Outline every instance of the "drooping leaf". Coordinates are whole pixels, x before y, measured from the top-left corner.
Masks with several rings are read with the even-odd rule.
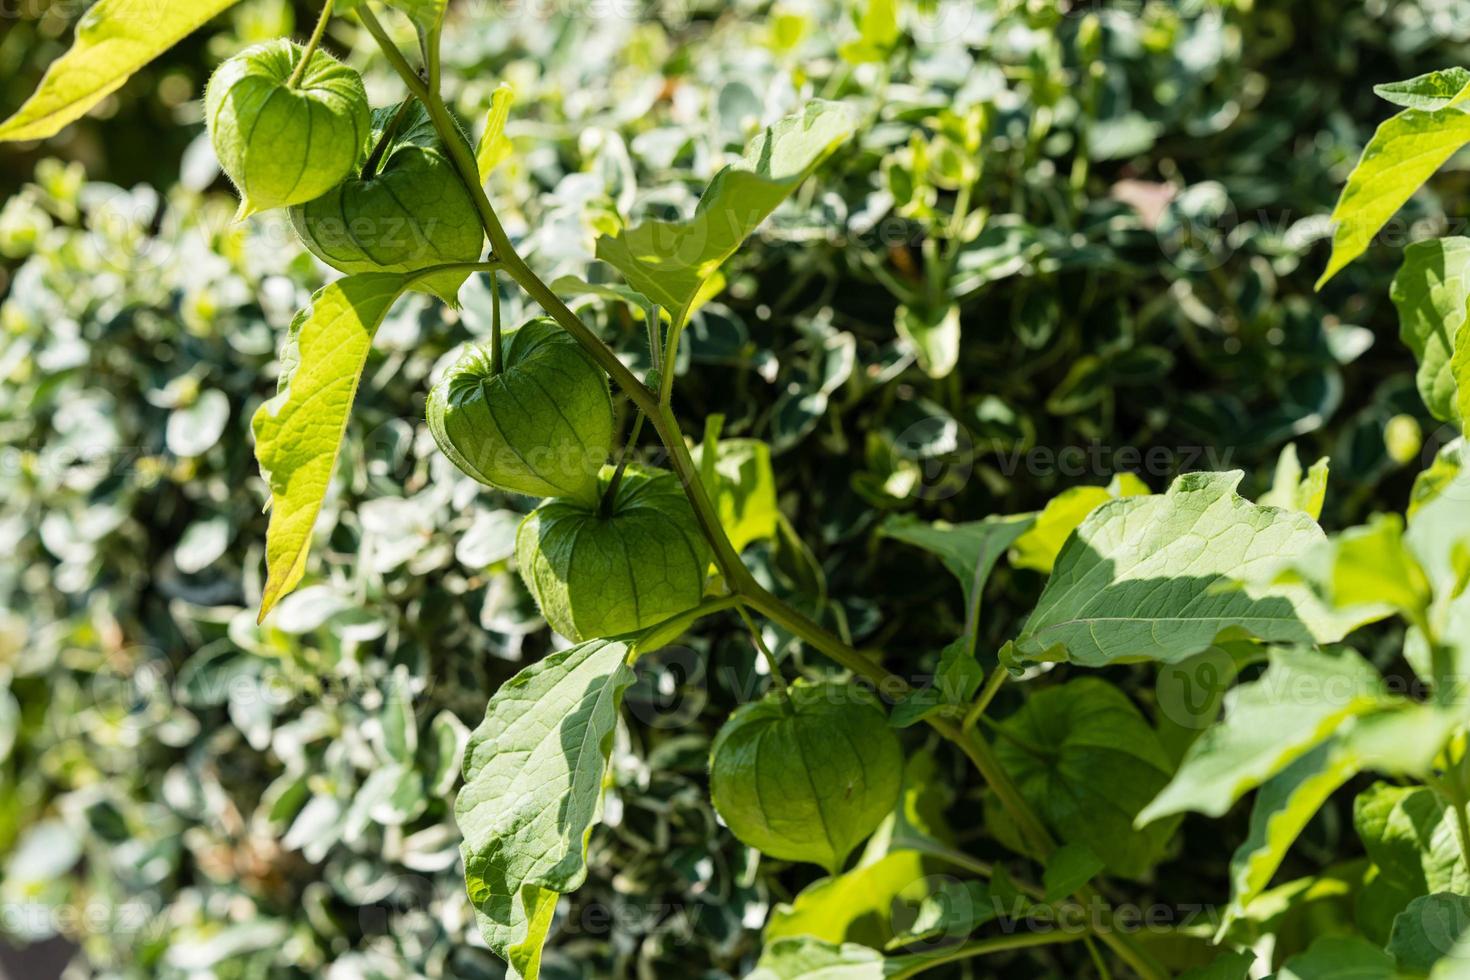
[[[1149,495],[1149,489],[1143,481],[1131,473],[1117,475],[1106,487],[1083,486],[1070,488],[1052,498],[1038,515],[1034,524],[1014,543],[1009,560],[1013,566],[1032,569],[1049,574],[1053,569],[1055,559],[1069,536],[1094,509],[1111,499]]]
[[[539,973],[541,953],[559,895],[577,888],[585,877],[585,841],[599,810],[606,767],[621,698],[633,679],[629,643],[616,640],[592,640],[552,654],[518,674],[491,697],[483,723],[473,732],[465,754],[464,783],[454,810],[461,833],[467,885],[485,941],[508,962],[511,976],[535,980]]]
[[[1447,69],[1432,71],[1403,81],[1374,85],[1373,92],[1387,101],[1403,107],[1430,111],[1443,108],[1470,84],[1470,70],[1460,67],[1452,67]]]
[[[506,82],[502,81],[492,93],[484,129],[477,144],[475,153],[479,177],[483,182],[499,164],[509,157],[512,151],[511,140],[504,134],[511,105],[514,99],[514,89]]]
[[[1235,494],[1241,472],[1187,474],[1178,478],[1166,494],[1112,500],[1095,509],[1063,547],[1042,596],[1015,645],[1023,659],[1063,659],[1093,667],[1124,659],[1176,662],[1208,647],[1226,630],[1270,641],[1335,642],[1357,621],[1331,613],[1302,583],[1274,583],[1274,573],[1326,538],[1307,514],[1256,505]]]
[[[802,890],[791,903],[777,905],[772,911],[763,934],[766,944],[787,936],[807,936],[833,943],[854,942],[880,949],[896,935],[893,918],[896,908],[918,904],[929,892],[923,854],[913,850],[897,850],[873,862],[836,876],[823,878]]]
[[[376,329],[414,276],[401,274],[367,273],[344,277],[315,292],[308,307],[297,314],[281,357],[282,372],[277,395],[259,408],[254,417],[255,454],[271,493],[266,549],[268,576],[261,602],[260,619],[299,583],[304,573],[313,528],[327,490],[360,378]]]
[[[0,123],[0,142],[41,139],[54,135],[124,84],[132,74],[231,5],[237,0],[101,0],[86,11],[76,25],[72,47],[48,67],[36,91],[13,116]]]
[[[1226,695],[1226,717],[1192,744],[1170,785],[1139,815],[1139,824],[1188,809],[1212,816],[1222,815],[1241,795],[1273,776],[1329,736],[1347,719],[1390,705],[1389,696],[1378,673],[1351,650],[1329,653],[1306,647],[1273,648],[1268,669],[1257,681],[1236,687]]]
[[[1457,333],[1466,320],[1466,305],[1470,295],[1470,238],[1449,237],[1410,243],[1405,249],[1403,261],[1393,281],[1390,295],[1398,313],[1401,339],[1413,352],[1418,363],[1416,382],[1423,401],[1433,416],[1443,421],[1455,421],[1460,417],[1456,401],[1457,386],[1451,364]]]
[[[1062,686],[1039,691],[999,726],[995,751],[1025,797],[1064,843],[1085,845],[1113,873],[1126,877],[1141,877],[1159,859],[1178,821],[1169,821],[1138,831],[1133,829],[1134,817],[1169,781],[1172,766],[1152,727],[1121,691],[1096,677],[1081,677]]]
[[[718,172],[705,191],[692,218],[685,221],[648,220],[598,240],[597,257],[620,269],[630,285],[675,313],[676,323],[684,319],[708,280],[758,226],[816,167],[835,147],[853,135],[856,113],[844,104],[817,100],[809,104],[802,113],[787,117],[768,127],[752,141],[742,159]]]
[[[1227,916],[1233,917],[1244,913],[1247,906],[1263,892],[1284,859],[1289,848],[1311,819],[1334,792],[1356,773],[1359,759],[1334,739],[1329,739],[1295,760],[1265,783],[1256,797],[1251,815],[1249,836],[1237,849],[1231,859],[1231,901]]]
[[[1317,285],[1318,289],[1366,249],[1374,235],[1434,172],[1470,139],[1470,116],[1460,106],[1470,95],[1470,86],[1465,86],[1435,110],[1408,108],[1380,124],[1351,174],[1332,214],[1335,225],[1331,258]]]
[[[1328,473],[1328,458],[1319,458],[1304,475],[1295,445],[1290,443],[1281,452],[1274,475],[1272,487],[1258,499],[1260,504],[1290,510],[1298,510],[1317,520],[1320,515],[1325,496]]]

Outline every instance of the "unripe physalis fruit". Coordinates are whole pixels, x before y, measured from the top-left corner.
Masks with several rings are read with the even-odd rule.
[[[700,603],[711,554],[678,479],[668,471],[628,466],[610,499],[587,502],[565,499],[547,501],[524,519],[517,533],[516,552],[520,573],[552,629],[574,642],[618,635],[653,626]],[[601,487],[605,490],[612,472],[608,467]]]
[[[221,165],[241,193],[240,217],[262,210],[301,203],[321,195],[347,177],[360,160],[369,133],[371,114],[360,74],[320,50],[315,51],[294,85],[288,84],[305,50],[285,38],[256,45],[230,58],[210,77],[205,96],[206,119],[213,146]]]
[[[711,794],[716,810],[738,839],[772,858],[817,863],[836,875],[854,847],[871,834],[898,803],[903,762],[900,745],[881,707],[871,694],[851,684],[832,682],[814,684],[798,681],[785,692],[775,689],[762,700],[740,707],[718,732],[711,752]]]
[[[304,244],[324,262],[343,273],[382,271],[413,272],[437,264],[478,261],[483,247],[483,232],[475,205],[448,155],[424,107],[415,99],[401,105],[373,111],[372,149],[359,172],[314,199],[291,209],[291,222]],[[469,270],[443,272],[415,282],[413,287],[434,293],[452,305],[457,305],[457,293]]]
[[[430,392],[427,404],[428,425],[441,451],[465,473],[492,487],[538,497],[568,497],[590,506],[598,501],[598,474],[607,459],[613,439],[612,405],[606,376],[571,337],[553,321],[544,317],[531,320],[504,339],[501,371],[496,374],[489,344],[471,346]]]

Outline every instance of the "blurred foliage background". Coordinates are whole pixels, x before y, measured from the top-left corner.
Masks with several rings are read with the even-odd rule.
[[[718,412],[726,434],[770,442],[786,528],[746,557],[774,587],[910,676],[922,676],[958,628],[959,593],[935,561],[874,533],[887,513],[962,520],[1038,508],[1059,491],[1133,469],[1157,491],[1182,469],[1245,468],[1248,492],[1265,488],[1282,447],[1333,458],[1325,527],[1404,507],[1411,480],[1445,437],[1422,412],[1386,290],[1398,253],[1386,247],[1315,295],[1329,208],[1372,127],[1390,112],[1369,86],[1468,60],[1470,1],[1184,0],[1175,3],[930,0],[903,6],[903,35],[892,53],[861,51],[850,6],[836,0],[475,2],[452,5],[445,66],[462,120],[477,128],[500,81],[514,85],[513,156],[490,179],[491,196],[542,276],[607,277],[590,261],[597,230],[631,214],[688,212],[701,185],[755,129],[815,95],[852,100],[866,115],[862,133],[736,257],[727,290],[694,321],[676,405],[692,437]],[[0,932],[23,944],[61,933],[79,944],[76,977],[500,977],[464,899],[452,809],[460,746],[494,689],[551,642],[510,564],[515,523],[530,503],[475,486],[437,454],[422,419],[429,379],[462,340],[489,336],[489,293],[483,279],[467,284],[458,313],[406,299],[378,335],[305,587],[257,627],[266,492],[252,457],[249,416],[276,386],[276,352],[291,314],[326,277],[276,214],[233,225],[234,202],[210,155],[198,103],[209,71],[236,49],[311,24],[315,10],[248,0],[142,72],[91,116],[52,140],[0,154],[0,850]],[[733,619],[641,663],[587,886],[565,903],[547,957],[549,977],[734,977],[749,967],[767,911],[811,880],[811,870],[758,862],[717,823],[704,788],[708,741],[729,710],[761,684],[749,641]],[[0,20],[0,116],[16,108],[67,41],[79,4],[32,0]],[[1238,812],[1129,891],[1222,900],[1228,855],[1246,822]],[[944,745],[931,758],[958,792],[936,801],[958,841],[989,857],[979,789]],[[994,576],[983,629],[992,649],[1012,635],[1044,579],[1022,568]],[[398,99],[400,87],[350,20],[335,21],[328,46],[364,71],[376,105]],[[1464,172],[1450,168],[1403,215],[1406,238],[1450,232],[1440,197],[1464,191]],[[1353,851],[1357,839],[1329,807],[1292,858],[1301,872]],[[633,363],[642,363],[641,330],[622,308],[584,299],[588,315]],[[998,976],[1078,975],[1067,950],[984,965]],[[1119,667],[1108,674],[1147,706],[1155,696],[1147,672]],[[828,667],[777,636],[781,654]]]

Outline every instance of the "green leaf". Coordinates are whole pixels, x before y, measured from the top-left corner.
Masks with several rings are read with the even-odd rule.
[[[897,0],[860,0],[860,10],[856,18],[860,37],[839,46],[838,51],[843,59],[854,64],[886,61],[900,37]]]
[[[1350,176],[1332,215],[1335,226],[1332,252],[1328,265],[1316,284],[1319,289],[1344,267],[1364,252],[1375,234],[1434,172],[1470,139],[1470,116],[1459,107],[1470,95],[1470,86],[1466,86],[1445,101],[1441,108],[1430,110],[1408,108],[1380,124]]]
[[[948,376],[957,366],[961,343],[960,310],[958,304],[951,304],[941,309],[913,308],[901,304],[895,311],[895,326],[898,333],[913,350],[920,367],[929,377],[937,379]]]
[[[1319,458],[1304,475],[1294,443],[1288,444],[1281,452],[1275,472],[1271,489],[1259,498],[1259,504],[1290,510],[1298,510],[1317,520],[1320,515],[1325,496],[1328,474],[1328,458]]]
[[[1405,516],[1412,522],[1418,510],[1440,496],[1454,481],[1461,471],[1464,446],[1463,438],[1456,438],[1441,448],[1430,465],[1416,476]]]
[[[766,943],[788,936],[807,936],[833,943],[854,942],[880,949],[897,934],[893,922],[894,908],[918,904],[929,892],[923,854],[913,850],[897,850],[874,862],[837,876],[823,878],[802,890],[791,903],[776,905],[762,934]]]
[[[887,975],[882,954],[867,947],[850,943],[838,945],[807,937],[787,937],[765,946],[754,971],[746,975],[745,980],[883,980]]]
[[[596,256],[618,268],[632,286],[673,312],[675,323],[683,323],[706,282],[759,225],[817,166],[834,148],[854,134],[857,114],[844,104],[817,100],[809,104],[802,113],[784,118],[766,129],[752,141],[742,159],[718,172],[706,189],[692,218],[682,221],[649,220],[598,240]]]
[[[1372,90],[1380,97],[1391,103],[1408,108],[1432,111],[1445,107],[1470,84],[1470,70],[1460,67],[1452,67],[1447,69],[1432,71],[1404,81],[1375,85]]]
[[[1178,980],[1248,980],[1256,957],[1250,952],[1227,952],[1218,957],[1208,965],[1191,969],[1179,975]]]
[[[1403,544],[1403,521],[1396,515],[1375,515],[1369,524],[1345,530],[1320,543],[1294,564],[1282,579],[1299,576],[1335,609],[1352,611],[1355,618],[1364,621],[1400,612],[1412,622],[1420,622],[1429,598],[1429,585],[1422,570]]]
[[[35,93],[9,118],[0,124],[0,141],[37,140],[54,135],[124,84],[132,74],[231,5],[237,0],[101,0],[87,10],[76,24],[74,42],[69,50],[49,66]]]
[[[1451,361],[1455,351],[1456,334],[1466,321],[1466,305],[1470,298],[1470,238],[1450,237],[1410,243],[1405,249],[1403,261],[1392,283],[1390,295],[1398,313],[1401,339],[1413,352],[1418,363],[1416,381],[1421,397],[1432,415],[1443,421],[1456,421],[1460,418],[1456,400],[1457,384]]]
[[[1245,913],[1246,907],[1263,892],[1284,859],[1290,846],[1331,795],[1358,771],[1359,758],[1335,739],[1329,739],[1298,758],[1264,784],[1254,802],[1248,837],[1237,849],[1231,859],[1231,902],[1226,921]]]
[[[1062,846],[1047,860],[1043,873],[1043,885],[1046,902],[1057,902],[1072,894],[1104,869],[1105,863],[1085,845],[1070,843]]]
[[[1437,892],[1470,893],[1470,871],[1463,862],[1453,812],[1433,790],[1423,786],[1397,786],[1378,782],[1356,796],[1353,811],[1354,825],[1376,873],[1371,885],[1375,891],[1377,912],[1395,916],[1413,898]]]
[[[253,420],[256,457],[271,493],[266,549],[268,576],[261,602],[260,619],[299,583],[304,573],[313,528],[324,499],[374,333],[398,297],[412,281],[413,275],[367,273],[344,277],[315,292],[308,307],[295,316],[281,358],[282,372],[277,395],[258,409]]]
[[[718,439],[711,472],[706,466],[704,443],[694,449],[692,456],[725,531],[737,553],[755,541],[773,539],[777,533],[780,514],[769,445],[757,439]]]
[[[1161,857],[1178,821],[1171,821],[1135,831],[1133,818],[1168,782],[1172,767],[1166,752],[1144,717],[1119,689],[1095,677],[1084,677],[1033,694],[1022,707],[997,727],[996,753],[1024,796],[1051,829],[1066,843],[1085,845],[1116,875],[1139,878]]]
[[[965,634],[970,637],[976,636],[985,584],[996,562],[1033,524],[1036,515],[1026,514],[993,518],[953,525],[942,521],[926,524],[909,515],[889,517],[880,527],[880,534],[921,548],[935,555],[958,580],[963,591],[967,610]]]
[[[479,177],[483,182],[497,166],[511,155],[513,145],[505,133],[510,107],[514,100],[514,89],[506,82],[502,81],[492,93],[484,130],[476,146],[475,155]]]
[[[559,895],[577,888],[585,877],[585,842],[599,810],[605,772],[622,695],[633,679],[628,642],[594,639],[552,654],[518,674],[491,697],[483,723],[473,732],[465,755],[464,784],[456,803],[456,819],[464,840],[462,847],[468,889],[485,941],[510,964],[510,976],[535,980],[539,973],[541,952]]]
[[[1470,940],[1470,896],[1447,893],[1438,893],[1415,898],[1395,919],[1386,951],[1394,957],[1400,970],[1420,974],[1430,973],[1442,959],[1456,950],[1463,940]],[[1464,976],[1470,964],[1461,959],[1456,975]]]
[[[1332,613],[1301,583],[1274,583],[1276,572],[1326,538],[1307,514],[1256,505],[1235,494],[1241,472],[1188,474],[1178,478],[1166,494],[1113,500],[1095,509],[1064,545],[1051,576],[1016,645],[1019,656],[1032,659],[1063,659],[1093,667],[1125,659],[1176,662],[1210,646],[1226,630],[1270,641],[1336,641],[1356,622]]]
[[[1470,570],[1470,508],[1465,505],[1470,499],[1470,470],[1461,470],[1441,490],[1437,496],[1417,509],[1404,536],[1404,543],[1416,559],[1429,581],[1431,589],[1438,602],[1447,602],[1462,593],[1462,587]]]
[[[1392,956],[1373,944],[1357,937],[1326,936],[1316,940],[1306,952],[1298,954],[1288,959],[1276,976],[1278,980],[1396,980],[1399,976]]]
[[[976,929],[995,918],[1003,911],[987,882],[971,880],[963,882],[943,877],[940,885],[920,903],[910,926],[887,943],[886,948],[892,950],[922,942],[945,941],[964,939]],[[1026,902],[1023,908],[1029,908],[1032,903]]]
[[[442,25],[446,11],[448,0],[385,0],[387,5],[403,13],[412,22],[424,43],[428,43],[427,39],[438,32]]]
[[[1034,569],[1047,574],[1051,573],[1056,558],[1067,539],[1094,509],[1112,499],[1148,495],[1150,491],[1144,482],[1130,472],[1115,476],[1107,487],[1084,486],[1068,488],[1052,499],[1038,515],[1034,524],[1014,544],[1009,560],[1014,567]]]
[[[1392,704],[1378,672],[1351,650],[1329,653],[1306,647],[1284,647],[1271,650],[1269,666],[1259,680],[1233,688],[1225,697],[1226,718],[1193,743],[1169,786],[1138,816],[1139,825],[1186,809],[1220,817],[1243,793],[1267,780],[1332,734],[1347,720]]]

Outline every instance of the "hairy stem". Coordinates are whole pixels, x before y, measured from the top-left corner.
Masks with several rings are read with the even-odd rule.
[[[611,514],[617,491],[625,472],[629,459],[634,451],[645,421],[645,414],[640,409],[636,414],[627,440],[620,455],[614,472],[602,496],[599,507],[599,516],[606,517]]]
[[[503,369],[501,302],[497,272],[492,271],[490,278],[490,285],[492,309],[491,341],[492,351],[492,376],[498,376]]]
[[[300,61],[293,70],[287,81],[287,88],[292,89],[296,88],[305,71],[307,66],[319,45],[332,14],[334,0],[325,0],[314,29],[307,42]]]

